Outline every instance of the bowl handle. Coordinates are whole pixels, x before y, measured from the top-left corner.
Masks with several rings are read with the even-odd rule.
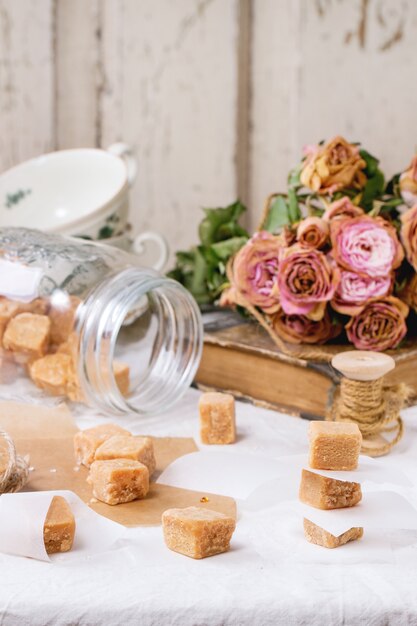
[[[122,142],[118,142],[111,145],[107,148],[107,151],[116,156],[122,158],[125,163],[126,168],[127,172],[127,178],[129,186],[131,186],[136,178],[137,172],[137,163],[136,158],[132,149],[129,145]]]
[[[151,231],[147,231],[136,236],[133,240],[133,249],[136,254],[141,255],[145,249],[145,243],[150,241],[156,243],[159,249],[159,256],[152,266],[155,270],[160,271],[163,269],[167,262],[169,254],[169,248],[167,242],[163,236],[157,233]]]

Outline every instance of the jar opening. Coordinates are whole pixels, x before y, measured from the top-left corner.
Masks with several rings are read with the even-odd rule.
[[[198,308],[192,297],[179,283],[159,276],[150,270],[130,268],[106,280],[90,294],[82,306],[78,319],[78,330],[80,338],[79,376],[81,385],[88,402],[102,411],[123,414],[129,413],[150,414],[164,410],[180,397],[192,381],[199,363],[202,347],[202,323]]]

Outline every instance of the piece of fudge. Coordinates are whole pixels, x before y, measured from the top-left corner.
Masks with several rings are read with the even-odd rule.
[[[73,332],[76,314],[76,312],[81,302],[80,298],[73,296],[70,296],[61,303],[57,304],[52,302],[48,314],[51,323],[50,338],[51,344],[55,345],[59,345],[67,341]]]
[[[310,453],[309,461],[310,465],[313,469],[339,470],[353,470],[357,468],[359,455],[362,442],[362,436],[357,424],[345,422],[311,421],[309,427]]]
[[[71,358],[65,354],[56,353],[48,355],[36,360],[29,365],[29,373],[32,380],[37,386],[45,390],[52,395],[66,395],[71,365]]]
[[[361,487],[359,483],[339,480],[320,475],[310,471],[303,469],[302,474],[299,493],[300,500],[304,503],[319,509],[326,510],[351,507],[359,503],[362,498]]]
[[[199,401],[200,425],[200,434],[202,443],[209,444],[227,444],[234,443],[236,435],[235,418],[235,403],[233,395],[216,392],[208,392],[202,394]]]
[[[192,506],[187,508],[167,509],[162,516],[162,524],[165,542],[168,548],[195,559],[199,559],[225,552],[229,550],[231,537],[235,529],[236,524],[234,519],[223,514],[205,508]]]
[[[354,527],[350,529],[338,536],[333,535],[327,531],[305,518],[304,519],[304,535],[308,542],[328,548],[336,548],[349,542],[359,539],[363,536],[363,527]]]
[[[79,339],[76,333],[72,332],[67,340],[58,347],[57,353],[61,354],[66,354],[72,358],[72,366],[69,371],[68,377],[67,394],[68,398],[75,402],[85,402],[85,398],[79,381],[77,369],[79,346]],[[129,394],[130,380],[130,370],[128,365],[122,362],[114,360],[113,365],[113,372],[116,384],[123,396]]]
[[[55,553],[71,551],[75,534],[76,526],[74,516],[68,503],[62,496],[54,496],[51,503],[45,520],[43,532],[45,548],[48,554]]]
[[[146,437],[126,435],[114,435],[108,439],[98,447],[95,453],[95,460],[110,460],[120,458],[130,459],[138,461],[147,466],[149,471],[150,477],[155,470],[156,465],[153,442],[150,437]]]
[[[115,460],[94,461],[91,466],[89,475],[87,481],[92,485],[94,497],[101,501],[111,505],[115,505],[128,502],[146,497],[149,490],[149,473],[148,469],[144,464],[134,460],[126,459],[113,459]]]
[[[41,358],[47,351],[49,342],[50,330],[50,321],[47,316],[30,313],[21,313],[11,319],[7,326],[3,336],[3,346],[6,350],[23,355],[32,359]]]
[[[37,298],[29,302],[18,302],[19,308],[19,313],[30,313],[42,315],[47,315],[49,306],[47,300],[42,298]]]
[[[130,432],[115,424],[110,423],[106,423],[98,426],[83,430],[76,433],[74,437],[74,450],[77,463],[82,464],[89,467],[94,460],[94,456],[97,448],[103,444],[106,440],[115,435],[123,435],[130,436]]]
[[[113,362],[113,372],[115,379],[116,384],[120,391],[123,396],[125,396],[129,393],[130,381],[130,370],[129,366],[125,363],[115,360]]]
[[[19,303],[14,301],[9,300],[4,297],[0,297],[0,339],[2,339],[5,330],[8,324],[13,317],[18,314],[19,310]]]
[[[67,337],[67,339],[56,348],[56,353],[63,353],[69,355],[73,360],[75,364],[78,360],[79,346],[79,338],[78,334],[74,331]]]

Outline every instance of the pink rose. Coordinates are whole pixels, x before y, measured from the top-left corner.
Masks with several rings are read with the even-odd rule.
[[[271,319],[271,324],[274,330],[280,338],[289,343],[298,344],[304,343],[311,344],[323,344],[337,336],[341,331],[341,325],[333,323],[327,310],[320,321],[314,321],[305,316],[292,314],[288,315],[281,310],[275,314]]]
[[[282,251],[278,281],[279,290],[282,308],[286,314],[292,314],[307,315],[310,319],[319,320],[324,316],[325,303],[330,300],[333,296],[339,281],[339,271],[324,253],[314,249],[303,249],[299,245],[295,245]]]
[[[339,285],[331,304],[333,308],[340,313],[348,315],[355,315],[360,312],[364,305],[371,300],[388,294],[391,290],[393,283],[391,275],[374,277],[360,275],[349,271],[342,271]]]
[[[408,261],[417,272],[417,203],[415,206],[401,215],[401,220],[402,224],[401,229],[401,239],[405,249]]]
[[[352,317],[346,326],[346,330],[348,339],[358,350],[367,350],[382,351],[395,348],[405,336],[407,331],[406,320],[409,310],[408,306],[400,300],[392,296],[389,296],[384,298],[374,301],[366,305],[356,316]]]
[[[298,242],[302,247],[309,248],[322,248],[327,243],[329,235],[329,226],[324,220],[318,217],[308,217],[299,223],[297,230],[297,238]]]
[[[363,209],[353,204],[350,199],[346,195],[340,199],[336,201],[331,203],[328,209],[323,213],[322,219],[328,222],[333,219],[343,217],[348,217],[352,218],[357,216],[364,215]]]
[[[395,229],[390,223],[380,217],[373,218],[365,215],[360,217],[333,220],[330,225],[332,246],[331,254],[340,266],[352,272],[373,277],[386,276],[401,264],[404,255],[402,247],[399,243]]]
[[[260,307],[265,312],[272,313],[279,309],[278,275],[280,244],[279,239],[264,230],[255,234],[236,254],[233,265],[233,286],[254,306]]]

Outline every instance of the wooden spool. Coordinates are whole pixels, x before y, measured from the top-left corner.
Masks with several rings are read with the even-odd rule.
[[[353,350],[337,354],[332,360],[332,366],[346,378],[354,381],[367,382],[373,382],[381,380],[381,395],[382,393],[382,378],[389,372],[395,368],[395,360],[390,356],[382,353],[366,351]],[[366,453],[372,456],[379,456],[378,450],[384,448],[389,442],[382,434],[373,434],[364,438],[364,448],[366,448]]]

